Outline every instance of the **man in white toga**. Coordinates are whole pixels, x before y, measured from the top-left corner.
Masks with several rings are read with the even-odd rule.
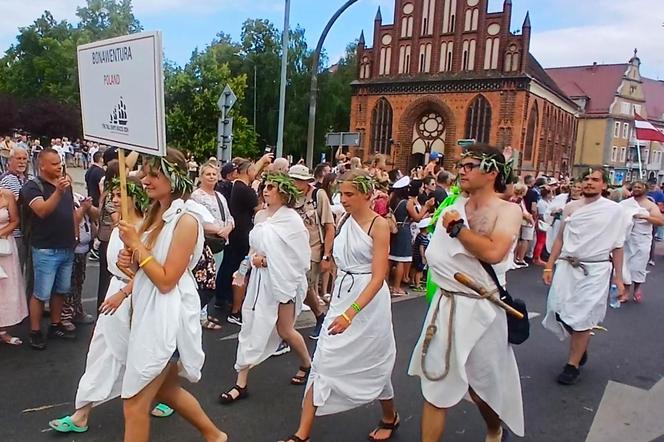
[[[496,290],[496,285],[482,263],[492,267],[501,284],[505,286],[505,273],[510,267],[512,252],[520,230],[522,214],[518,205],[499,199],[497,192],[504,192],[512,177],[511,166],[500,151],[490,146],[477,144],[468,147],[457,166],[461,190],[469,197],[459,197],[454,204],[444,209],[426,253],[432,279],[438,288],[430,306],[420,338],[414,350],[408,374],[420,377],[422,392],[425,400],[421,425],[423,442],[438,442],[443,434],[448,410],[465,398],[472,400],[478,407],[487,427],[486,442],[500,442],[507,433],[502,424],[521,437],[524,433],[524,420],[519,372],[513,351],[508,341],[507,319],[505,311],[485,299],[479,299],[474,291],[456,281],[454,275],[458,272],[464,273],[489,290]],[[436,326],[436,331],[431,335],[430,328]]]
[[[602,197],[602,193],[608,186],[608,174],[603,168],[589,169],[583,174],[582,199],[568,203],[563,210],[562,223],[543,274],[544,283],[550,286],[546,315],[543,321],[543,326],[555,334],[562,340],[571,335],[570,349],[567,363],[558,377],[558,382],[565,385],[575,384],[579,379],[581,366],[586,363],[588,356],[587,350],[592,329],[603,321],[606,313],[609,290],[612,277],[621,299],[625,291],[622,277],[623,261],[623,245],[629,219],[619,204]]]

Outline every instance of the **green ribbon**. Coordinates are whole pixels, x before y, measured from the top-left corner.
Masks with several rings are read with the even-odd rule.
[[[435,230],[439,219],[444,209],[454,204],[457,200],[461,193],[460,187],[457,185],[451,186],[451,192],[447,197],[440,205],[434,213],[429,228],[432,234]],[[432,279],[431,275],[432,275],[431,269],[427,272],[426,291],[426,299],[429,304],[431,303],[439,287],[436,284]]]

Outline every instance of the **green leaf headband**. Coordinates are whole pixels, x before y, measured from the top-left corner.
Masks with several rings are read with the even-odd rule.
[[[142,186],[132,181],[127,181],[127,195],[133,199],[135,205],[142,213],[146,212],[150,204],[150,200],[146,192]],[[120,180],[118,176],[111,181],[110,186],[110,191],[120,188]]]
[[[512,157],[506,160],[505,163],[498,162],[495,154],[488,155],[484,153],[480,154],[468,151],[462,154],[460,158],[472,158],[481,161],[479,167],[484,173],[488,173],[494,170],[504,179],[505,183],[510,183],[514,165],[514,158]]]
[[[189,177],[188,171],[182,169],[177,165],[168,161],[165,157],[156,157],[152,156],[148,158],[147,163],[150,167],[158,169],[169,179],[172,189],[172,193],[188,194],[194,191],[194,184]]]
[[[283,173],[269,173],[265,175],[265,182],[272,183],[276,185],[279,192],[285,194],[289,196],[289,201],[295,199],[304,193],[298,189],[294,182],[294,180],[287,175]]]
[[[376,187],[376,183],[374,179],[369,176],[360,175],[348,181],[354,185],[358,191],[364,194],[372,194]]]

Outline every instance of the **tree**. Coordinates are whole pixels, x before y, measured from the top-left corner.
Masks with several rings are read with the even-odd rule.
[[[78,30],[83,33],[88,41],[94,41],[124,35],[130,34],[142,31],[143,27],[133,14],[133,8],[130,0],[87,0],[87,5],[83,7],[78,7],[76,14],[79,18]]]
[[[217,119],[220,113],[216,104],[220,95],[227,84],[232,88],[238,97],[238,104],[243,103],[246,87],[246,75],[233,76],[227,63],[218,63],[219,52],[225,49],[221,44],[210,46],[203,52],[195,51],[184,69],[167,63],[165,70],[165,97],[167,128],[167,138],[172,145],[192,153],[199,159],[207,158],[216,154],[217,144]],[[234,136],[233,151],[235,156],[254,156],[257,152],[256,136],[246,117],[232,109],[231,114],[234,119]]]
[[[130,0],[87,0],[86,6],[76,9],[80,22],[75,26],[66,21],[56,21],[50,12],[46,11],[30,25],[19,29],[16,43],[11,46],[0,61],[0,92],[16,98],[19,109],[27,109],[17,111],[16,125],[22,128],[29,128],[37,135],[67,135],[74,137],[81,133],[80,106],[76,49],[78,45],[100,39],[123,35],[143,29],[133,14]],[[52,117],[36,116],[38,112],[54,112]],[[49,119],[60,117],[62,122],[57,124]],[[77,124],[73,123],[72,118],[77,118]],[[55,130],[61,130],[67,132],[51,132]]]

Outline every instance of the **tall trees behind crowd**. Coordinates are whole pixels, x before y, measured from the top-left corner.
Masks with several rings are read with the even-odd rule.
[[[234,155],[256,155],[267,144],[276,144],[281,54],[281,33],[269,20],[251,19],[244,22],[239,41],[235,41],[227,34],[220,31],[207,47],[194,49],[188,63],[182,67],[170,61],[165,61],[165,79],[167,138],[170,144],[192,152],[201,159],[216,153],[217,119],[219,115],[216,102],[225,85],[229,84],[238,96],[238,102],[231,113],[234,118]],[[81,133],[76,47],[89,42],[140,31],[144,29],[133,13],[131,0],[87,0],[87,6],[77,8],[78,24],[57,20],[47,10],[31,25],[19,29],[16,43],[11,46],[0,61],[0,134],[21,128],[36,136],[51,138],[60,136],[79,137]],[[306,42],[304,29],[297,27],[290,31],[286,125],[285,129],[284,152],[298,158],[305,153],[306,144],[312,53]],[[316,137],[316,148],[323,151],[324,135],[329,130],[347,130],[349,122],[351,83],[356,74],[355,43],[349,45],[345,55],[334,69],[324,70],[319,79],[319,100]],[[324,54],[321,65],[325,65],[327,60]]]

